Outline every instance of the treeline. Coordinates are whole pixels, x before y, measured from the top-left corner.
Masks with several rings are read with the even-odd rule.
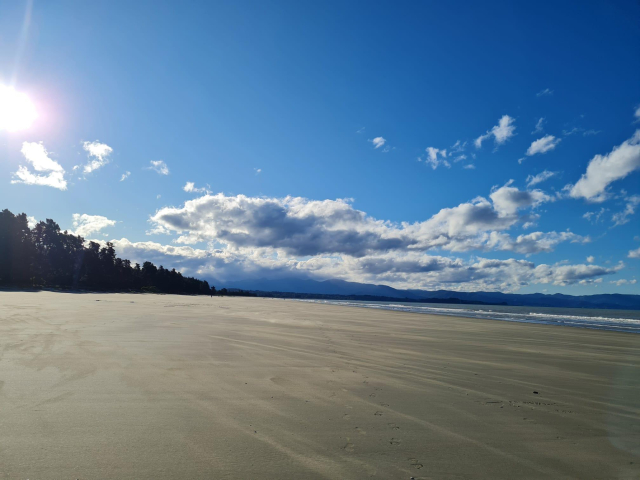
[[[0,214],[0,285],[15,287],[45,287],[110,291],[127,291],[209,295],[216,290],[205,281],[185,276],[174,269],[170,270],[155,266],[151,261],[133,265],[129,260],[118,258],[112,243],[108,242],[102,247],[98,243],[91,241],[86,244],[84,238],[61,230],[58,224],[50,219],[39,222],[33,229],[29,228],[26,214],[15,215],[5,208]]]

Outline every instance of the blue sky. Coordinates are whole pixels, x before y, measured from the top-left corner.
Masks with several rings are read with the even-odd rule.
[[[640,126],[640,6],[635,2],[344,2],[68,2],[8,1],[0,5],[0,84],[28,94],[39,116],[28,129],[0,132],[0,206],[41,219],[50,218],[90,239],[114,240],[119,253],[134,260],[148,259],[222,282],[239,278],[290,276],[343,279],[401,287],[587,293],[640,293],[640,252],[640,189],[640,147],[633,135]],[[37,161],[41,153],[59,166],[52,170]],[[167,175],[151,168],[151,162],[165,162]],[[200,191],[184,191],[187,181]],[[579,183],[591,164],[592,174]]]

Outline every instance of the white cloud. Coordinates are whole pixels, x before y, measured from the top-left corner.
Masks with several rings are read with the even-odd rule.
[[[595,261],[595,257],[593,256],[588,256],[586,259],[588,263],[593,263]]]
[[[612,220],[615,226],[623,225],[629,222],[629,217],[635,213],[635,209],[640,203],[640,195],[633,195],[626,198],[626,205],[624,210],[613,215]]]
[[[348,256],[318,256],[302,260],[289,257],[281,253],[251,249],[219,249],[205,250],[184,246],[163,245],[155,242],[132,242],[125,238],[112,241],[119,255],[139,263],[148,260],[168,268],[175,268],[186,274],[226,281],[248,278],[276,278],[280,276],[318,279],[335,278],[358,282],[381,283],[400,288],[442,289],[472,291],[494,290],[513,291],[530,284],[545,284],[564,285],[600,282],[603,276],[614,274],[622,268],[622,264],[612,268],[584,264],[573,265],[562,263],[537,265],[529,261],[512,259],[502,260],[475,258],[467,261],[457,258],[429,255],[418,252],[390,252],[357,258]]]
[[[532,134],[536,134],[542,132],[544,129],[544,125],[546,122],[545,118],[543,117],[541,117],[537,122],[534,131],[532,131]]]
[[[543,154],[554,149],[560,143],[561,139],[557,138],[552,135],[546,135],[539,139],[532,142],[526,153],[527,156],[532,156],[536,154]]]
[[[636,130],[633,136],[615,148],[606,155],[595,155],[589,163],[586,171],[574,186],[570,186],[569,195],[574,198],[582,198],[594,202],[603,202],[608,196],[607,187],[615,181],[623,178],[632,172],[640,168],[640,130]]]
[[[64,172],[64,170],[60,164],[50,158],[48,153],[42,142],[24,142],[21,151],[27,161],[32,164],[34,170],[41,172],[51,171]]]
[[[607,209],[603,207],[598,211],[593,211],[587,212],[583,214],[583,218],[595,224],[599,223],[603,215],[609,209]]]
[[[34,228],[37,224],[38,222],[36,218],[32,216],[28,216],[27,218],[28,224],[28,228],[30,229]]]
[[[90,161],[83,168],[83,172],[87,174],[100,168],[109,162],[109,157],[113,150],[111,147],[98,141],[90,142],[83,142],[83,148],[87,153],[90,159]]]
[[[78,213],[72,215],[73,220],[74,234],[84,237],[108,227],[114,226],[117,222],[106,217],[97,215],[77,214]]]
[[[550,88],[545,88],[545,89],[537,93],[536,96],[539,97],[545,96],[549,96],[553,94],[553,90],[548,89]]]
[[[372,140],[371,141],[373,144],[375,149],[379,148],[385,145],[386,141],[387,140],[382,137],[380,136],[381,137],[376,137]]]
[[[628,253],[628,258],[636,259],[640,259],[640,248],[638,248],[634,250],[630,250]]]
[[[378,252],[424,250],[436,248],[450,251],[487,250],[509,250],[526,252],[549,251],[549,245],[564,241],[575,241],[578,237],[566,234],[535,232],[527,236],[511,239],[506,235],[496,237],[492,232],[504,231],[519,222],[528,222],[538,217],[529,214],[521,215],[518,211],[530,209],[555,199],[538,190],[522,191],[508,184],[491,192],[491,201],[481,197],[453,208],[443,209],[424,222],[396,224],[375,219],[352,207],[348,200],[334,200],[314,201],[298,197],[275,198],[215,195],[207,195],[185,202],[183,207],[166,207],[159,210],[150,218],[155,227],[152,231],[175,232],[181,236],[175,241],[184,244],[213,241],[225,244],[232,248],[268,248],[282,251],[296,256],[341,254],[360,257]]]
[[[13,174],[12,184],[18,183],[22,183],[30,185],[37,185],[48,186],[62,190],[67,190],[67,183],[64,177],[65,172],[62,166],[57,162],[51,159],[47,151],[42,142],[24,142],[22,146],[21,152],[25,158],[32,166],[36,172],[49,172],[45,174],[37,174],[32,172],[24,165],[19,166],[18,171]]]
[[[161,160],[156,160],[158,161],[150,161],[151,166],[149,167],[148,168],[153,170],[162,175],[169,175],[169,171],[168,167],[165,162]]]
[[[483,142],[493,136],[496,146],[501,145],[514,135],[515,128],[514,121],[516,120],[508,115],[503,115],[500,119],[498,125],[495,126],[485,134],[477,138],[474,142],[476,148],[481,148]]]
[[[194,182],[187,182],[183,188],[184,191],[190,193],[210,193],[208,189],[204,187],[196,188]]]
[[[465,150],[467,143],[467,141],[462,142],[461,140],[457,140],[454,144],[454,145],[450,147],[450,150],[452,154],[463,152]]]
[[[637,282],[637,280],[635,279],[630,280],[626,279],[620,279],[616,281],[611,281],[608,283],[613,284],[614,284],[618,286],[630,284],[631,285],[635,285]]]
[[[543,252],[552,252],[558,244],[568,241],[572,243],[590,243],[590,238],[577,235],[570,232],[550,232],[546,233],[540,232],[535,232],[525,235],[520,235],[514,239],[509,235],[497,232],[491,232],[487,246],[494,250],[510,251],[527,255],[535,254]]]
[[[518,164],[522,164],[525,160],[527,158],[523,157],[518,159]]]
[[[506,185],[494,191],[490,196],[494,204],[496,210],[506,215],[514,215],[518,209],[529,207],[535,207],[545,202],[553,201],[553,197],[551,197],[540,190],[522,191],[515,187],[510,187],[514,180],[510,180]]]
[[[543,182],[551,178],[557,174],[557,172],[547,171],[549,170],[545,170],[537,175],[528,175],[526,181],[527,183],[527,187],[531,187],[538,184]]]
[[[635,110],[634,115],[636,119],[635,122],[640,121],[640,105],[638,105]]]
[[[474,169],[476,168],[474,164],[468,164],[463,167],[465,169]]]
[[[262,173],[262,169],[260,168],[254,168],[255,175],[258,175]]]
[[[573,135],[577,133],[584,132],[584,129],[580,127],[574,127],[569,130],[564,129],[562,132],[564,136],[569,136]]]
[[[447,149],[442,150],[435,148],[431,147],[427,147],[426,151],[427,155],[425,162],[429,164],[434,171],[438,166],[442,165],[448,168],[452,167],[446,159],[447,155]]]
[[[122,175],[120,180],[121,182],[123,181],[129,177],[131,173],[130,171],[127,171],[123,174]]]
[[[64,178],[64,174],[60,172],[51,172],[46,175],[38,175],[34,174],[25,167],[23,166],[19,166],[18,171],[13,174],[14,178],[10,182],[14,184],[21,183],[29,185],[36,185],[47,186],[63,190],[67,190],[67,183]]]

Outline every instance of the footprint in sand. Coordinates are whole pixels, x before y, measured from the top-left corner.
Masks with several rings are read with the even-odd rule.
[[[344,419],[342,420],[350,420],[350,415],[348,414],[344,414],[342,418]]]
[[[392,445],[399,446],[401,444],[401,440],[400,440],[396,438],[390,438],[392,439],[388,442]]]
[[[354,444],[350,442],[350,438],[348,437],[347,436],[347,441],[345,445],[341,448],[344,450],[350,453],[353,453],[355,445]]]
[[[388,423],[388,425],[391,429],[395,430],[399,430],[401,428],[394,423]]]
[[[358,434],[362,435],[366,435],[366,431],[358,427],[355,427],[355,429],[358,433]]]
[[[423,464],[419,463],[416,458],[409,458],[410,465],[417,469],[419,469],[423,468]]]
[[[373,414],[376,416],[382,416],[383,414],[383,412],[379,411],[377,411]]]
[[[381,406],[385,407],[389,407],[389,404],[384,403],[380,403]]]
[[[376,397],[376,394],[374,393],[372,393],[368,396],[371,397]]]

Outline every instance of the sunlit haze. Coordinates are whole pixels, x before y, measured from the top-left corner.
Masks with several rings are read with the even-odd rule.
[[[10,132],[27,129],[31,126],[38,116],[34,105],[26,93],[17,91],[11,87],[0,85],[0,130],[5,130]]]

